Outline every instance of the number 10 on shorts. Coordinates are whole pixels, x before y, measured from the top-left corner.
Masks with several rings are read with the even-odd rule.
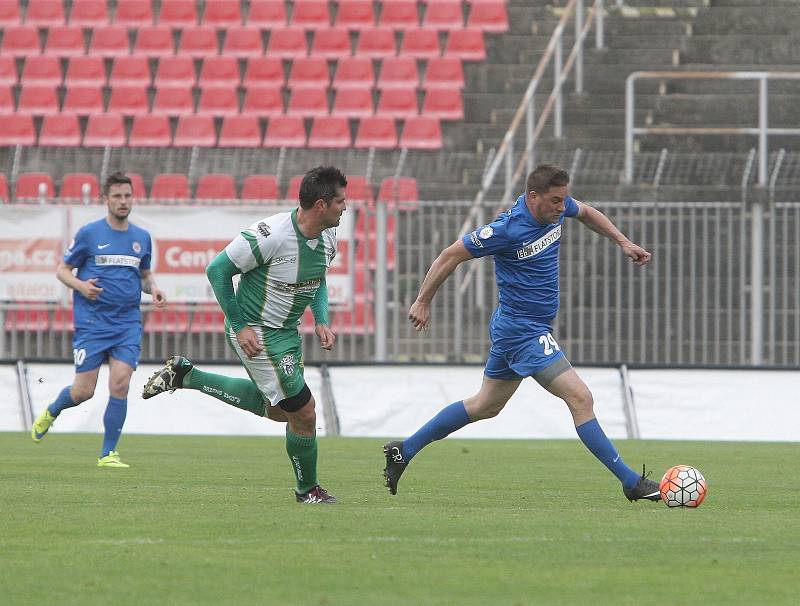
[[[553,336],[549,332],[545,335],[541,335],[538,340],[543,347],[543,351],[545,355],[549,356],[558,351],[560,351],[560,348]]]

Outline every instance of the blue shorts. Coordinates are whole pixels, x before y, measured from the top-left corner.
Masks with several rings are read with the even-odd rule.
[[[118,331],[97,333],[76,328],[73,340],[73,352],[75,369],[76,373],[91,371],[99,367],[111,357],[127,364],[133,369],[137,368],[141,350],[142,327],[140,323],[118,327]]]
[[[504,317],[495,311],[490,322],[490,335],[492,344],[487,359],[484,374],[490,378],[502,380],[517,380],[534,375],[566,357],[553,337],[550,324],[529,320]]]

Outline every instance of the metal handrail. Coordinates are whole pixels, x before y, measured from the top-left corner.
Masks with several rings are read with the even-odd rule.
[[[626,80],[625,133],[625,159],[624,180],[627,185],[632,184],[634,173],[633,159],[634,137],[638,134],[684,134],[707,135],[732,134],[758,135],[758,185],[764,187],[768,184],[768,135],[800,135],[800,128],[768,128],[768,80],[800,80],[800,72],[740,71],[639,71],[630,74]],[[735,80],[756,80],[759,84],[758,93],[758,127],[634,127],[635,91],[635,81],[645,79],[667,80],[686,79]]]

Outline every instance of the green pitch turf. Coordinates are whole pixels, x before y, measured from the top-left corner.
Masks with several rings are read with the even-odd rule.
[[[381,440],[324,438],[320,442],[321,483],[342,501],[336,506],[304,506],[293,502],[291,470],[280,438],[248,438],[124,436],[119,448],[130,469],[95,468],[99,436],[52,434],[37,446],[25,434],[0,434],[0,602],[4,605],[296,605],[330,606],[494,605],[795,604],[800,586],[800,509],[796,478],[800,444],[619,442],[621,453],[632,466],[647,462],[658,476],[671,464],[690,463],[704,471],[711,487],[705,503],[698,510],[671,510],[662,504],[625,501],[614,478],[575,441],[493,441],[449,440],[429,446],[409,468],[395,498],[382,486]]]

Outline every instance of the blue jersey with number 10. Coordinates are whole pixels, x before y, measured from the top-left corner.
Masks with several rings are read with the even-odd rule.
[[[150,270],[151,258],[151,237],[145,229],[129,223],[126,231],[113,230],[105,218],[82,226],[62,259],[65,263],[78,269],[77,277],[82,280],[97,278],[96,285],[104,290],[95,301],[88,300],[75,290],[73,294],[75,328],[89,330],[93,332],[117,332],[125,324],[140,324],[141,270]]]
[[[513,206],[493,222],[463,236],[462,241],[469,252],[476,258],[494,254],[495,272],[499,293],[499,304],[497,312],[503,316],[523,318],[537,322],[550,323],[558,311],[559,299],[559,274],[558,253],[564,218],[577,216],[580,204],[568,195],[565,200],[565,210],[556,224],[541,224],[533,216],[525,203],[525,196],[521,195]]]

